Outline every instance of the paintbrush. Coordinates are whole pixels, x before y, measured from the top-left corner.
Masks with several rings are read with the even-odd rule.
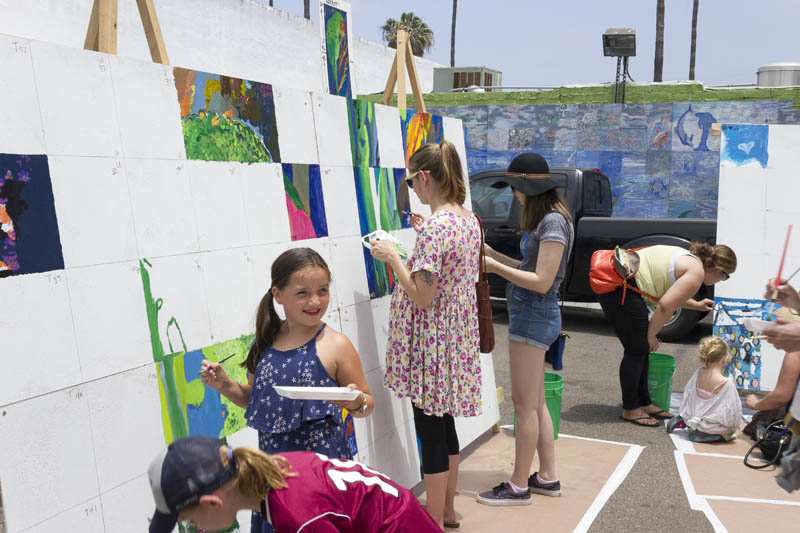
[[[777,287],[785,282],[781,278],[782,273],[789,242],[792,230],[792,224],[789,224],[788,227],[781,258],[779,264],[778,272],[774,281],[773,289],[770,295],[770,300],[775,300],[778,294],[777,291]]]
[[[222,359],[216,362],[219,364],[221,364],[228,360],[237,355],[237,353],[233,353],[228,355]]]

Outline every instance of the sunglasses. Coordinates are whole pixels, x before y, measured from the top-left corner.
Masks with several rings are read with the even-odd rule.
[[[721,274],[722,280],[725,281],[729,279],[730,278],[730,274],[721,269],[717,268],[717,269]]]
[[[407,185],[410,189],[413,189],[413,178],[420,174],[424,170],[419,170],[413,173],[412,173],[405,178],[405,181]]]

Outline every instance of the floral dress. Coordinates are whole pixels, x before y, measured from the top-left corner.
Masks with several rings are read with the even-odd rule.
[[[390,306],[389,337],[387,347],[385,385],[400,397],[409,397],[414,405],[429,415],[478,416],[481,409],[481,370],[479,348],[479,334],[475,285],[477,279],[481,241],[478,220],[473,216],[463,217],[451,212],[443,211],[435,214],[425,221],[417,237],[416,244],[408,265],[410,272],[429,271],[438,278],[437,290],[430,308],[424,309],[416,306],[398,283],[395,287]]]

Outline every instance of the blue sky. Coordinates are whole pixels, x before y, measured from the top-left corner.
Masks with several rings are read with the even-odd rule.
[[[551,86],[614,81],[616,62],[602,55],[601,34],[609,27],[633,27],[637,34],[637,57],[631,58],[630,72],[636,82],[652,80],[656,0],[459,0],[455,65],[468,66],[483,65],[503,72],[504,85]],[[800,32],[796,29],[800,15],[800,0],[700,0],[696,79],[710,85],[744,84],[755,83],[758,66],[777,61],[800,61]],[[387,18],[399,18],[402,11],[413,11],[433,29],[436,42],[428,57],[435,61],[449,65],[450,24],[452,4],[450,0],[351,0],[354,35],[380,42],[380,27]],[[666,0],[664,60],[663,80],[683,80],[688,78],[689,52],[692,0]],[[275,7],[302,15],[302,0],[275,0]],[[312,0],[312,18],[317,19],[316,1]]]

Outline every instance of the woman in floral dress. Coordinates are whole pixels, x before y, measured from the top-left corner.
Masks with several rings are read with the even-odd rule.
[[[415,427],[420,443],[428,512],[442,527],[458,527],[454,506],[460,451],[453,416],[476,416],[480,414],[481,374],[475,283],[477,279],[481,238],[478,220],[470,211],[462,207],[467,194],[460,160],[453,144],[446,142],[424,145],[410,158],[406,181],[423,203],[430,206],[432,215],[424,220],[418,214],[411,217],[418,234],[414,251],[408,263],[404,263],[392,245],[386,241],[372,241],[372,251],[374,258],[387,262],[394,271],[397,282],[391,301],[385,384],[400,397],[409,397],[413,406]]]

